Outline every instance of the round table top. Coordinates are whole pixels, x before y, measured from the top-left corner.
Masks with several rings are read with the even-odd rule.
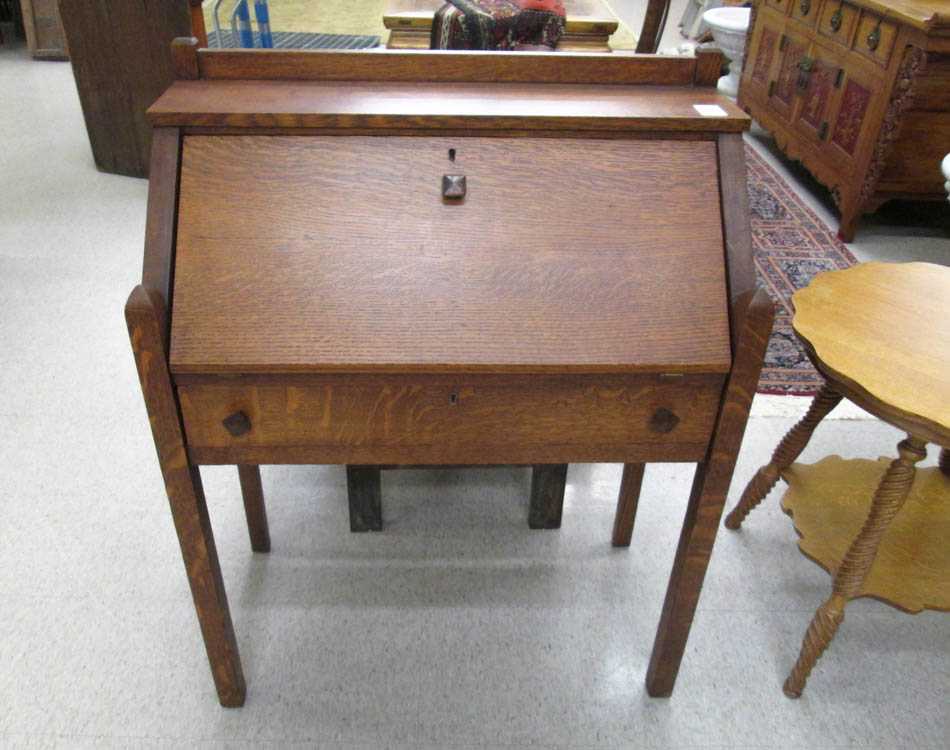
[[[927,263],[895,263],[872,262],[817,275],[807,287],[793,294],[794,313],[793,326],[814,363],[830,384],[863,408],[922,439],[950,447],[950,267]]]

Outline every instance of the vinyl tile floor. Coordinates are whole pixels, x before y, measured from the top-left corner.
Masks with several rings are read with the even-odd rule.
[[[829,592],[829,576],[798,553],[793,530],[773,493],[739,533],[720,532],[675,693],[670,700],[652,700],[644,692],[645,672],[692,475],[692,465],[649,466],[631,548],[613,550],[609,538],[621,466],[571,465],[562,529],[530,532],[526,524],[529,475],[525,469],[407,471],[384,474],[384,533],[355,535],[348,532],[344,473],[340,467],[264,467],[273,546],[270,555],[251,554],[235,471],[228,467],[202,470],[249,689],[244,709],[222,710],[216,700],[170,518],[125,330],[121,307],[140,273],[146,182],[98,173],[93,166],[69,65],[31,62],[22,48],[0,47],[0,602],[0,747],[166,747],[489,748],[493,747],[692,748],[946,747],[950,736],[950,617],[931,611],[911,618],[874,601],[857,601],[799,701],[786,699],[780,689],[814,609]],[[803,459],[834,453],[864,458],[893,454],[898,431],[871,419],[837,419],[822,425]],[[784,416],[767,416],[757,401],[736,472],[731,501],[807,403],[793,398]],[[891,228],[903,258],[950,250],[945,237]],[[858,239],[877,242],[874,228]]]

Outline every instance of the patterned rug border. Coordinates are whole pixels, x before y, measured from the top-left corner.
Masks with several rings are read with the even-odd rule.
[[[822,271],[849,267],[858,261],[836,234],[803,200],[786,181],[748,142],[746,152],[750,198],[750,217],[757,278],[776,303],[776,320],[769,342],[769,349],[757,389],[758,393],[769,395],[813,396],[823,381],[811,365],[797,341],[791,326],[793,311],[791,296],[796,290],[805,286],[815,274]],[[775,212],[773,216],[766,215],[769,209]]]

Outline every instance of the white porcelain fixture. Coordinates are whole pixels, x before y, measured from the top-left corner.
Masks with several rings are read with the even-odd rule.
[[[730,61],[729,73],[719,79],[717,87],[720,92],[733,99],[737,97],[748,28],[751,12],[749,8],[729,7],[721,7],[706,11],[703,15],[703,20],[710,28],[716,44]]]
[[[942,170],[945,180],[945,188],[949,195],[950,193],[950,152],[944,158],[941,165]]]

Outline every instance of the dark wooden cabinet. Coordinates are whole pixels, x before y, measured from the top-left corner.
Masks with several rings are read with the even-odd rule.
[[[872,211],[891,198],[945,199],[939,162],[950,149],[950,7],[946,3],[911,0],[884,3],[873,0],[755,0],[739,103],[775,136],[778,145],[788,156],[799,161],[831,191],[841,213],[840,236],[851,241],[861,214]]]
[[[96,166],[102,171],[132,176],[147,177],[151,139],[151,129],[145,114],[147,108],[171,83],[174,77],[170,48],[172,38],[191,35],[190,5],[183,0],[145,0],[110,3],[81,0],[60,0],[59,5],[80,100]]]

